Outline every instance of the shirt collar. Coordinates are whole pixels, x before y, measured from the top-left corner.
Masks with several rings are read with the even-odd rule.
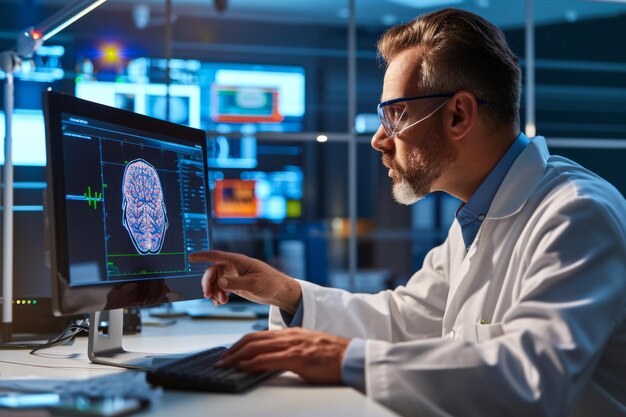
[[[484,219],[497,192],[512,165],[518,157],[530,142],[524,134],[520,133],[501,158],[466,203],[461,205],[457,211],[456,216],[457,220],[463,231],[464,239],[467,247],[473,241],[480,225]]]
[[[530,142],[524,134],[520,132],[518,136],[505,153],[476,190],[467,202],[459,208],[469,213],[474,217],[485,216],[495,195],[509,170],[517,158]]]
[[[519,156],[511,167],[508,173],[502,182],[491,204],[487,217],[491,219],[500,219],[505,218],[519,212],[530,197],[534,193],[544,177],[550,155],[544,137],[537,136],[532,139],[527,147]]]

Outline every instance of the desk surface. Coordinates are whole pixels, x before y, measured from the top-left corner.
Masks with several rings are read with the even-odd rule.
[[[352,388],[337,386],[332,387],[308,385],[295,374],[286,373],[267,382],[258,388],[242,394],[217,394],[176,391],[165,391],[160,405],[133,415],[142,416],[259,416],[317,416],[330,415],[353,416],[396,416],[393,412],[364,396]],[[162,353],[181,353],[199,350],[235,342],[243,334],[252,331],[253,320],[192,320],[184,318],[178,320],[176,325],[168,327],[144,326],[141,335],[124,336],[124,348],[131,351]],[[61,346],[40,351],[37,356],[29,355],[27,350],[0,350],[1,369],[0,378],[42,378],[81,379],[123,371],[119,369],[90,363],[86,353],[87,338],[81,337],[71,346]]]

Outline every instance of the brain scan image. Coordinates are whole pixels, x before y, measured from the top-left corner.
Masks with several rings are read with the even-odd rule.
[[[156,169],[149,163],[142,159],[135,159],[127,164],[122,181],[122,222],[128,233],[138,253],[142,255],[158,254],[162,247],[168,225],[163,189]]]

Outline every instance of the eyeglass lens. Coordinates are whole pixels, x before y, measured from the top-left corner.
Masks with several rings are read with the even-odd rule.
[[[410,101],[394,103],[378,108],[378,113],[385,132],[391,137],[410,127],[415,125],[431,116],[448,102],[450,98],[436,98],[426,100]]]

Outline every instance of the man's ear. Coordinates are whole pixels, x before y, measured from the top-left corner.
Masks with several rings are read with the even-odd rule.
[[[476,98],[472,93],[466,90],[460,90],[452,97],[446,107],[446,122],[445,127],[453,140],[459,140],[463,139],[476,123],[478,115],[477,113],[478,105]]]

